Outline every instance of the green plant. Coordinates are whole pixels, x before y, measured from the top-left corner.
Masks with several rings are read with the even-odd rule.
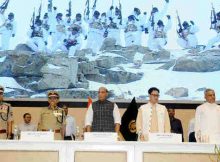
[[[216,159],[212,159],[214,158],[210,156],[209,157],[211,161],[212,162],[220,162],[220,148],[216,145],[215,144],[214,150],[214,154]]]

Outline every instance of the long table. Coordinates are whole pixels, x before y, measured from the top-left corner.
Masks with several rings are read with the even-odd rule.
[[[175,144],[163,143],[134,142],[96,142],[74,141],[65,141],[43,142],[20,141],[4,140],[0,140],[0,162],[211,162],[217,158],[214,150],[215,146],[214,144],[190,143]]]

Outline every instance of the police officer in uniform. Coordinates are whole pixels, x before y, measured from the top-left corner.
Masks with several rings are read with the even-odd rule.
[[[4,89],[1,85],[0,87],[0,139],[11,139],[12,129],[13,115],[11,105],[5,102],[3,102]]]
[[[65,114],[63,109],[58,107],[57,105],[59,102],[59,94],[55,91],[49,91],[48,94],[48,101],[49,105],[48,108],[42,108],[41,112],[40,113],[40,118],[38,126],[38,130],[41,131],[53,131],[55,135],[55,140],[61,140],[63,139],[65,124]]]

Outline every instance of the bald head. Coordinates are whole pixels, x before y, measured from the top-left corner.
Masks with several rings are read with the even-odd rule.
[[[108,91],[107,88],[103,87],[100,87],[98,91],[98,98],[101,102],[102,101],[106,100],[108,95]]]
[[[101,87],[100,86],[99,91],[101,90],[105,90],[104,91],[108,92],[108,89],[105,87]]]
[[[207,102],[210,103],[215,103],[215,91],[212,89],[206,89],[204,92],[204,96]]]
[[[214,90],[210,88],[207,88],[206,90],[205,88],[204,95],[207,95],[205,94],[211,91],[214,92]]]

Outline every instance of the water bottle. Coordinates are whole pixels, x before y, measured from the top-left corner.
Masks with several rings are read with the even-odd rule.
[[[202,139],[203,141],[202,137],[201,130],[199,130],[197,134],[198,142],[202,143],[203,142]]]
[[[80,140],[80,129],[78,125],[76,128],[76,131],[75,140],[78,141]]]
[[[142,131],[139,131],[138,133],[137,140],[140,141],[141,141]]]
[[[19,134],[17,126],[15,124],[14,129],[14,140],[18,140],[19,138]]]

